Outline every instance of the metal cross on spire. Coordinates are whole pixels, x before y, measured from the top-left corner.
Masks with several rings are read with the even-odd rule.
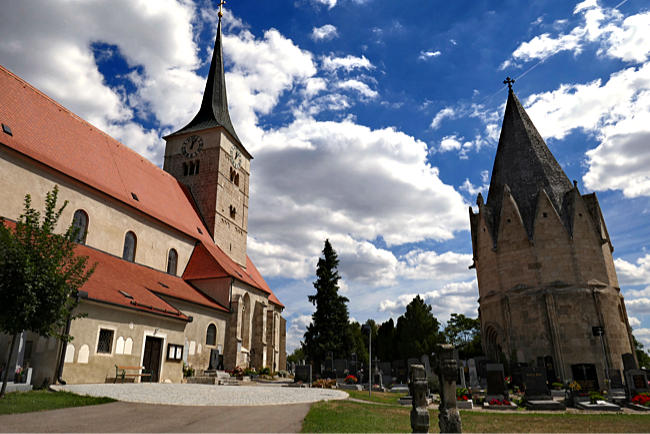
[[[513,79],[508,76],[503,82],[503,83],[508,85],[509,90],[512,90],[512,84],[516,83],[515,82],[515,79]]]
[[[226,2],[225,0],[221,0],[218,6],[219,6],[219,8],[218,15],[220,19],[223,15],[222,6],[227,3]]]

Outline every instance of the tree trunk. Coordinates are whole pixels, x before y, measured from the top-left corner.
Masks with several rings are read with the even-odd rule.
[[[15,333],[12,338],[10,350],[8,354],[6,363],[4,371],[2,387],[0,391],[0,399],[4,398],[8,379],[9,366],[13,352],[15,348],[16,341],[19,334]]]

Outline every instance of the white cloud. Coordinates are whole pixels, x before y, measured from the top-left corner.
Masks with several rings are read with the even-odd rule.
[[[334,8],[337,4],[337,0],[310,0],[316,4],[327,6],[329,10],[330,9]]]
[[[312,31],[311,38],[315,41],[330,40],[334,38],[338,37],[337,28],[333,25],[327,24],[320,27],[314,27]]]
[[[631,329],[632,327],[633,329],[638,327],[641,326],[641,321],[637,318],[632,316],[628,316],[628,321],[630,325]]]
[[[635,330],[634,329],[633,334],[637,339],[639,341],[644,345],[644,349],[646,349],[647,350],[650,345],[650,328],[639,328]]]
[[[444,119],[448,118],[452,118],[456,115],[456,111],[451,107],[445,107],[436,114],[433,119],[430,126],[434,130],[438,128]]]
[[[324,69],[330,71],[335,71],[339,69],[343,69],[349,72],[355,69],[363,69],[370,70],[375,68],[370,61],[364,56],[358,57],[351,55],[343,57],[326,56],[322,58],[322,64]]]
[[[511,58],[507,60],[501,65],[501,70],[519,61],[524,62],[540,59],[545,59],[561,51],[570,51],[577,55],[581,53],[585,46],[589,43],[600,43],[598,54],[629,62],[643,63],[650,58],[650,12],[642,12],[623,19],[623,15],[616,9],[599,7],[597,0],[579,3],[574,10],[574,14],[582,14],[584,23],[573,28],[570,32],[553,36],[549,33],[538,35],[520,45],[512,54]]]
[[[426,60],[431,59],[437,57],[441,55],[441,51],[437,50],[435,51],[421,51],[418,57],[419,60]]]
[[[341,89],[347,89],[356,91],[363,96],[369,98],[374,98],[378,96],[378,92],[370,88],[367,84],[355,79],[350,79],[338,83],[337,87]]]
[[[487,192],[489,188],[489,184],[486,183],[480,186],[476,186],[471,183],[467,177],[459,189],[465,191],[474,199],[480,192],[485,197],[487,196]]]
[[[292,353],[294,349],[300,347],[300,343],[304,336],[307,327],[312,321],[311,315],[297,315],[296,317],[290,318],[287,325],[286,340],[286,349],[288,354]]]
[[[453,136],[445,136],[441,141],[439,148],[440,152],[446,152],[454,150],[460,150],[462,146],[461,142],[458,139],[458,137],[451,135]]]
[[[629,262],[619,258],[614,261],[619,282],[622,287],[628,285],[632,286],[639,285],[650,285],[650,254],[646,254],[646,255],[637,259],[635,264]],[[650,296],[650,293],[646,295]]]

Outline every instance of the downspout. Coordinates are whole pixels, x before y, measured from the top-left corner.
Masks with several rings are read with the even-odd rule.
[[[66,385],[67,383],[62,378],[63,370],[67,347],[67,343],[61,338],[61,347],[60,356],[56,372],[56,380],[59,384]],[[72,311],[68,316],[64,333],[64,337],[69,334],[71,325],[72,317]],[[77,305],[80,299],[87,299],[89,294],[85,291],[78,291],[76,295]]]

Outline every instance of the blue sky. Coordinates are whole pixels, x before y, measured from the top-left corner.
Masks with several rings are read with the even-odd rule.
[[[272,1],[232,0],[225,6],[224,49],[231,116],[239,137],[255,158],[252,165],[248,252],[286,307],[289,351],[297,345],[313,309],[306,299],[313,291],[315,265],[326,237],[341,256],[342,291],[349,299],[350,316],[359,321],[399,316],[414,294],[422,294],[442,322],[454,311],[476,316],[478,294],[471,259],[468,210],[479,191],[486,193],[507,93],[502,81],[507,75],[516,78],[515,91],[570,179],[577,179],[582,193],[597,192],[613,242],[618,275],[636,337],[650,346],[650,168],[650,7],[645,1],[488,1],[278,0]],[[216,1],[26,1],[4,3],[0,24],[0,63],[96,126],[161,166],[164,147],[162,136],[186,124],[199,108],[216,29]]]

